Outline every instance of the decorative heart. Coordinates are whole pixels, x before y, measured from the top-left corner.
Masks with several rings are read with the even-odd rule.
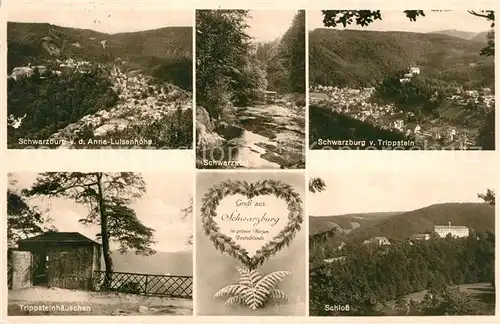
[[[299,194],[295,192],[291,186],[280,181],[268,180],[251,183],[244,181],[236,181],[228,180],[214,186],[207,191],[202,201],[201,214],[204,232],[214,244],[219,251],[227,253],[238,260],[250,270],[255,269],[280,250],[289,245],[301,227],[303,219],[302,201]],[[232,211],[226,212],[221,215],[217,213],[220,204],[226,207],[233,205]],[[266,214],[270,212],[275,212],[284,206],[288,207],[288,215],[278,214]],[[283,199],[283,202],[272,203],[272,208],[269,209],[261,205],[271,202],[272,198]],[[221,221],[229,221],[239,225],[233,228],[226,226],[221,227]],[[247,211],[243,214],[241,210],[251,207],[257,214]],[[268,224],[264,233],[261,224]],[[281,230],[269,229],[279,225]],[[256,243],[260,243],[260,248],[255,247]],[[258,197],[263,199],[256,201]],[[251,243],[246,242],[248,239]]]

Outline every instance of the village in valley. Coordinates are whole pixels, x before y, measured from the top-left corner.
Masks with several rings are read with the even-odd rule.
[[[405,138],[414,140],[418,144],[427,143],[428,147],[460,149],[474,149],[476,145],[475,139],[478,135],[478,130],[466,126],[460,123],[443,124],[439,118],[418,118],[414,112],[401,110],[395,103],[380,103],[373,99],[376,94],[376,87],[355,88],[318,85],[311,85],[310,92],[310,104],[329,107],[336,113],[373,125],[380,129],[391,131],[402,134]],[[487,112],[495,109],[495,95],[491,88],[486,87],[478,90],[466,90],[462,87],[455,87],[454,91],[445,98],[450,105],[464,109],[472,105]],[[421,75],[420,67],[410,66],[398,81],[402,84],[411,83],[414,76]]]
[[[70,148],[76,145],[90,147],[94,145],[111,144],[115,148],[119,146],[128,147],[132,145],[145,147],[153,145],[154,138],[137,139],[130,141],[120,139],[120,132],[124,132],[127,128],[157,121],[179,110],[185,111],[192,108],[192,101],[191,94],[185,90],[171,84],[159,82],[153,78],[144,74],[139,70],[130,70],[125,60],[116,58],[114,63],[101,63],[96,65],[89,61],[70,58],[63,60],[48,60],[42,65],[29,65],[15,68],[7,78],[17,82],[38,74],[41,80],[45,79],[48,75],[66,75],[74,73],[90,74],[93,68],[101,69],[107,75],[112,85],[112,90],[118,95],[118,103],[110,109],[97,111],[95,114],[83,116],[79,121],[70,124],[51,135],[48,140],[52,143],[57,143],[60,148]],[[7,118],[9,125],[14,128],[22,127],[22,122],[26,115],[18,117],[11,115]],[[106,139],[106,135],[114,132],[115,138]],[[87,137],[83,143],[76,141],[83,136]]]

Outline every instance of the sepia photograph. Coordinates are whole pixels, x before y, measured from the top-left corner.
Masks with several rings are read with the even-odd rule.
[[[306,53],[305,34],[305,10],[196,10],[196,164],[198,169],[233,169],[237,168],[258,169],[305,169],[305,58]]]
[[[8,174],[7,203],[7,244],[8,316],[49,315],[70,316],[107,315],[140,316],[160,315],[164,316],[193,315],[193,245],[192,240],[193,172],[160,173],[102,172],[85,173],[79,172],[60,172],[38,173],[22,172]],[[170,186],[172,182],[177,183],[175,187]]]
[[[189,10],[118,10],[106,11],[97,6],[89,9],[66,9],[12,10],[8,12],[7,33],[7,135],[8,149],[192,149],[193,135],[193,75],[192,51],[194,12]]]
[[[498,176],[498,162],[496,157],[473,160],[462,157],[442,160],[427,158],[429,163],[418,163],[400,170],[388,170],[385,158],[370,170],[355,170],[339,172],[325,170],[311,172],[308,199],[309,223],[309,250],[310,316],[440,316],[495,315],[495,195]]]
[[[494,42],[495,12],[486,10],[407,10],[403,11],[387,10],[325,10],[308,12],[309,52],[309,149],[359,150],[495,150],[495,93]]]
[[[200,316],[212,315],[237,316],[305,316],[307,311],[306,296],[307,289],[306,282],[306,235],[302,227],[305,190],[304,172],[269,173],[253,172],[249,173],[197,172],[196,189],[196,263],[196,314]]]

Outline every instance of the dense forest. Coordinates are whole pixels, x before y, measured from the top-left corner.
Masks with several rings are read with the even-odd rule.
[[[494,60],[492,56],[481,56],[480,52],[486,43],[437,34],[427,34],[403,32],[387,32],[323,29],[315,29],[309,33],[310,85],[319,84],[346,87],[358,87],[375,86],[386,77],[414,65],[420,67],[422,74],[435,79],[461,85],[467,88],[475,88],[479,86],[486,86],[494,88]]]
[[[289,29],[281,39],[275,42],[266,44],[255,44],[247,32],[247,20],[251,19],[251,13],[246,10],[197,10],[196,15],[196,41],[197,105],[205,108],[212,119],[216,120],[221,116],[224,109],[230,105],[245,106],[259,100],[263,91],[268,89],[289,93],[305,93],[305,28],[305,11],[298,11]]]
[[[189,91],[192,91],[192,27],[169,27],[152,30],[128,33],[106,34],[90,30],[62,27],[44,23],[25,23],[9,22],[7,28],[8,51],[7,56],[7,68],[10,72],[14,67],[27,65],[28,62],[42,62],[48,59],[52,60],[56,58],[63,60],[69,58],[85,60],[102,63],[111,63],[118,57],[126,61],[132,70],[140,69],[162,81],[171,83]]]
[[[403,241],[397,242],[388,247],[379,248],[366,245],[347,245],[342,250],[343,260],[330,263],[323,262],[320,250],[311,251],[310,260],[310,295],[311,301],[310,310],[313,315],[334,315],[325,309],[324,305],[351,305],[351,311],[341,315],[381,315],[379,308],[388,301],[402,298],[407,294],[428,289],[437,289],[441,286],[483,282],[493,283],[494,277],[494,262],[495,236],[491,232],[487,232],[461,239],[444,238],[446,239],[434,238],[428,241],[411,243]],[[419,305],[421,314],[430,315],[445,315],[436,312],[441,305],[437,304],[433,309],[425,309],[423,305]],[[448,315],[474,315],[468,307],[467,312]],[[474,308],[475,312],[484,313],[484,309]],[[470,297],[468,302],[474,303]]]
[[[281,39],[272,42],[258,43],[256,53],[257,59],[264,64],[267,76],[268,90],[275,91],[282,93],[294,93],[305,94],[305,57],[306,53],[305,38],[305,11],[299,11],[293,20],[292,25]]]
[[[58,130],[80,119],[86,115],[95,113],[102,109],[107,109],[115,105],[118,99],[117,94],[110,88],[111,84],[104,70],[95,67],[90,73],[75,73],[59,76],[55,74],[49,73],[42,79],[36,69],[33,77],[15,81],[9,78],[7,98],[8,103],[7,114],[21,117],[26,116],[23,120],[23,127],[9,129],[8,136],[9,147],[16,147],[18,139],[43,139],[47,138]]]

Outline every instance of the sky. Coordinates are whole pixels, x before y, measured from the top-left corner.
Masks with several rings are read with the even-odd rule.
[[[291,26],[293,19],[297,12],[297,10],[251,10],[250,13],[251,18],[246,21],[249,26],[247,31],[250,36],[254,38],[258,42],[267,42],[272,41],[283,36],[290,26]]]
[[[13,10],[9,12],[8,20],[12,22],[31,22],[48,23],[60,26],[84,29],[89,29],[110,34],[116,33],[141,31],[174,26],[193,26],[194,14],[192,10],[139,10],[132,8],[129,10],[125,9],[109,11],[105,10],[87,10],[79,8],[74,10]]]
[[[455,159],[433,159],[433,161],[414,160],[412,167],[392,169],[389,163],[379,165],[375,167],[365,168],[353,163],[353,169],[338,168],[339,172],[327,171],[309,172],[309,177],[321,177],[326,183],[328,189],[320,193],[311,193],[308,197],[309,201],[308,206],[310,216],[326,216],[353,213],[408,211],[439,203],[454,202],[483,202],[477,197],[477,193],[485,193],[487,188],[493,189],[497,193],[496,186],[498,179],[498,159],[494,157],[479,161],[472,159],[465,160]]]
[[[452,30],[454,29],[469,32],[483,32],[490,29],[490,23],[486,19],[474,16],[464,11],[457,11],[437,12],[425,11],[426,17],[418,17],[415,23],[409,20],[402,11],[388,10],[381,10],[382,16],[382,20],[375,21],[368,26],[362,27],[355,25],[355,21],[352,25],[349,25],[347,29],[383,31],[388,31],[427,32],[431,32],[445,30]],[[323,17],[321,11],[307,11],[308,29],[311,30],[318,28],[324,28],[323,22]],[[336,29],[345,29],[342,25]]]
[[[187,173],[177,172],[175,173],[142,173],[146,186],[147,192],[142,198],[130,206],[136,211],[138,218],[147,226],[155,230],[154,240],[158,242],[153,248],[160,252],[174,252],[191,249],[185,243],[192,232],[192,220],[182,221],[181,216],[181,210],[189,205],[189,201],[193,194],[193,173]],[[95,234],[99,232],[99,228],[95,226],[88,227],[77,222],[81,218],[85,218],[88,213],[86,208],[76,204],[72,200],[60,198],[29,198],[30,205],[36,206],[41,210],[49,209],[49,214],[53,221],[52,223],[60,232],[79,232],[91,239],[95,239]],[[14,188],[29,188],[36,180],[37,173],[15,173],[13,178],[18,181]],[[111,249],[117,249],[116,245]]]

